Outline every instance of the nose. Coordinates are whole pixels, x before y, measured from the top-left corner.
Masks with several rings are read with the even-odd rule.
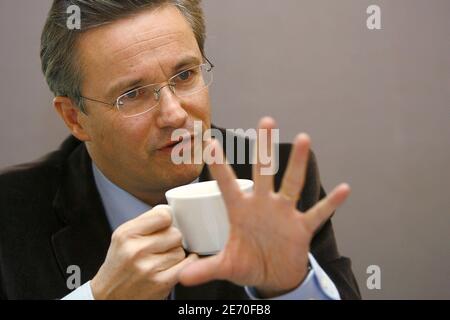
[[[177,128],[182,127],[185,123],[188,117],[186,110],[182,107],[180,99],[175,95],[171,86],[167,85],[160,90],[159,102],[157,118],[157,123],[158,127],[163,128],[168,127]]]

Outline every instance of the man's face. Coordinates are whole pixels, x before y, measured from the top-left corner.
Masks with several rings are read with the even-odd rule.
[[[141,199],[146,199],[147,195],[164,191],[174,186],[191,182],[200,174],[203,165],[175,165],[171,160],[171,149],[160,149],[169,142],[173,131],[182,127],[193,133],[194,121],[203,121],[203,130],[210,128],[210,102],[207,88],[189,97],[178,98],[166,86],[161,92],[159,105],[151,111],[138,116],[126,118],[118,110],[99,103],[85,100],[87,115],[79,114],[79,121],[88,135],[87,147],[90,154],[97,165],[113,182]],[[202,63],[203,59],[192,29],[178,9],[172,6],[165,6],[154,10],[147,10],[128,18],[86,32],[80,39],[78,43],[83,78],[81,91],[84,96],[103,101],[112,102],[120,95],[130,90],[143,85],[163,82],[179,72]],[[117,86],[118,82],[127,84]]]

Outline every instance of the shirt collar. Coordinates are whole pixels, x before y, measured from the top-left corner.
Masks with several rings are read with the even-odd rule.
[[[105,209],[108,221],[113,231],[122,224],[139,216],[152,208],[152,207],[133,196],[133,195],[122,189],[109,180],[98,168],[92,160],[92,168],[95,182]],[[198,178],[191,183],[196,183],[200,180]]]

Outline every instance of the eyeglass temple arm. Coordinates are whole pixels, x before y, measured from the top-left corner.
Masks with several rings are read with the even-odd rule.
[[[111,103],[106,102],[90,98],[84,97],[85,96],[80,96],[80,98],[90,101],[101,103],[106,105],[114,107],[115,106],[115,102]]]
[[[204,55],[203,54],[204,59],[211,65],[211,68],[214,68],[215,67],[213,63]]]

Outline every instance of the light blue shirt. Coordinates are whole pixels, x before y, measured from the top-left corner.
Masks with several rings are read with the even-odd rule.
[[[123,223],[135,218],[151,209],[151,207],[119,187],[113,183],[92,163],[93,172],[96,185],[102,200],[110,226],[114,230]],[[314,257],[309,253],[309,260],[311,265],[311,269],[306,278],[299,287],[288,293],[268,300],[305,300],[309,299],[320,300],[339,300],[340,296],[335,285],[318,264]],[[90,280],[62,299],[71,300],[94,300],[90,285]],[[258,300],[257,294],[253,287],[244,287],[247,293],[251,299]],[[197,178],[193,183],[198,182]]]

